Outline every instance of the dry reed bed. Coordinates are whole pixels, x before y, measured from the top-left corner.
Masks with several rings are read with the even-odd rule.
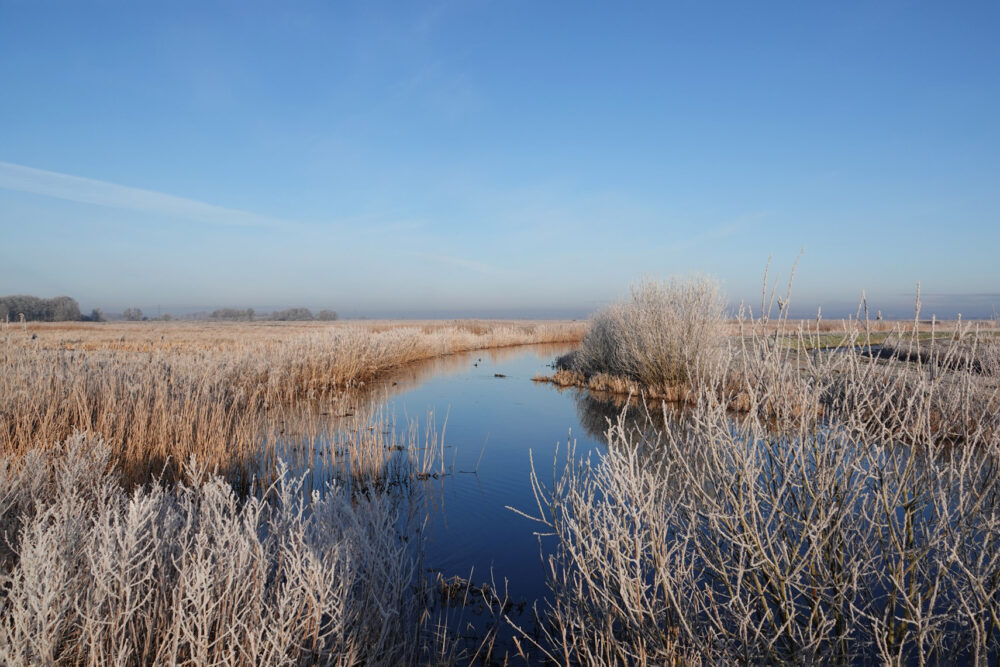
[[[358,386],[391,369],[421,359],[475,349],[576,340],[582,335],[582,325],[571,323],[476,323],[470,324],[405,326],[386,324],[308,326],[151,324],[77,327],[5,327],[0,338],[0,452],[16,455],[63,440],[81,429],[102,437],[130,478],[141,480],[197,452],[199,459],[222,470],[243,465],[260,448],[265,414],[303,399],[334,401],[347,389]]]
[[[790,321],[785,308],[791,293],[776,302],[781,305],[776,319],[766,315],[773,309],[762,296],[761,318],[745,308],[734,321],[725,320],[718,286],[711,278],[696,276],[659,283],[643,282],[633,287],[630,298],[596,313],[579,349],[557,358],[552,376],[535,376],[534,381],[671,402],[696,404],[708,386],[729,409],[740,411],[764,410],[775,420],[784,409],[819,414],[841,399],[856,402],[860,388],[867,392],[867,404],[848,408],[876,419],[880,413],[894,412],[896,405],[882,406],[877,397],[912,396],[923,391],[922,375],[954,370],[969,372],[944,374],[940,382],[952,385],[950,391],[936,391],[927,407],[934,428],[961,440],[965,420],[981,420],[981,416],[1000,407],[995,391],[1000,384],[989,379],[1000,377],[1000,338],[996,333],[996,322],[922,321],[918,316],[909,323],[850,319],[837,323],[838,331],[822,320]],[[831,379],[824,397],[813,397],[806,386],[822,374]],[[914,419],[911,411],[895,417]],[[873,365],[871,356],[887,360]],[[861,350],[868,358],[859,358],[854,351]],[[765,405],[758,404],[766,393]]]

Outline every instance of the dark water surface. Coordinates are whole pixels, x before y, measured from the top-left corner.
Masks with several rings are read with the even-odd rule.
[[[423,419],[432,411],[439,430],[444,430],[445,462],[455,472],[439,483],[424,485],[431,498],[426,553],[428,566],[439,569],[444,576],[470,577],[475,582],[490,581],[492,571],[498,584],[509,579],[511,599],[532,601],[546,594],[544,571],[535,530],[542,527],[505,508],[511,506],[533,514],[536,507],[530,484],[530,451],[543,481],[550,482],[557,442],[564,446],[568,438],[575,439],[580,452],[602,446],[603,415],[594,413],[603,407],[585,399],[585,392],[532,381],[533,376],[552,372],[548,364],[573,347],[546,345],[474,352],[435,360],[410,371],[419,374],[421,379],[409,379],[412,386],[389,398],[387,409],[396,414]],[[590,433],[582,422],[592,424]]]
[[[567,441],[575,441],[577,457],[605,451],[608,420],[620,415],[622,399],[531,380],[534,376],[551,374],[553,361],[576,346],[547,344],[468,352],[406,365],[358,394],[323,404],[305,403],[275,419],[271,441],[278,445],[261,454],[257,469],[265,484],[274,477],[278,460],[286,462],[292,475],[305,475],[305,489],[321,491],[327,482],[358,484],[343,468],[345,439],[381,435],[382,448],[405,462],[414,450],[423,451],[428,425],[437,454],[432,470],[446,474],[388,484],[424,528],[424,565],[428,579],[457,577],[475,586],[486,583],[513,604],[505,613],[530,632],[534,622],[531,606],[549,596],[537,532],[546,528],[506,508],[513,507],[532,515],[538,512],[531,484],[531,455],[543,484],[550,488],[557,448],[564,453]],[[472,588],[469,607],[457,609],[447,623],[474,647],[496,618],[476,602],[477,592]],[[498,654],[513,653],[510,628],[503,623],[497,634]],[[553,537],[542,543],[546,555],[552,551]],[[376,465],[383,472],[367,479],[393,478]],[[417,448],[410,437],[412,428],[417,431]],[[559,456],[560,469],[566,460]]]

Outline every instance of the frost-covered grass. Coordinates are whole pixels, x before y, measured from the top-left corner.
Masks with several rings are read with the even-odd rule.
[[[225,480],[189,467],[187,481],[168,486],[153,482],[127,493],[109,460],[109,448],[79,434],[57,448],[31,450],[24,458],[0,460],[0,519],[5,539],[0,606],[0,663],[11,665],[66,664],[176,665],[353,664],[412,664],[434,643],[423,632],[419,535],[390,496],[352,498],[335,488],[306,498],[295,479],[285,474],[267,492],[240,499]]]
[[[907,337],[916,347],[911,359],[879,359],[853,352],[869,335],[856,321],[844,331],[844,349],[830,352],[801,353],[823,328],[793,327],[781,317],[778,321],[747,320],[744,335],[731,347],[725,373],[702,377],[681,416],[666,411],[653,427],[633,428],[625,419],[609,422],[607,453],[582,461],[570,445],[550,484],[533,472],[538,504],[530,514],[554,542],[547,563],[552,594],[536,646],[560,664],[773,663],[993,664],[1000,656],[1000,398],[996,381],[969,363],[950,363],[982,338],[973,326],[956,327],[955,340],[928,365],[919,352],[920,336]]]

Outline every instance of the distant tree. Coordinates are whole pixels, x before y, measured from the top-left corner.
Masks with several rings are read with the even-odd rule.
[[[73,299],[67,296],[61,296],[49,299],[45,299],[28,295],[11,295],[0,298],[0,319],[18,319],[22,313],[26,321],[57,321],[80,320],[81,316],[78,303]]]
[[[41,315],[41,298],[26,295],[11,295],[0,298],[0,314],[6,319],[17,320],[22,313],[27,320],[36,319],[35,315]]]
[[[316,315],[315,319],[322,321],[334,321],[338,319],[338,315],[334,310],[325,309],[320,311]]]
[[[270,320],[281,321],[310,321],[314,319],[312,312],[307,308],[291,308],[285,310],[272,312],[270,316]]]
[[[82,317],[85,321],[96,322],[104,322],[108,319],[100,308],[93,308],[89,316]]]
[[[47,317],[47,321],[77,321],[81,319],[81,315],[78,303],[73,299],[67,296],[61,296],[46,300],[45,309]]]
[[[122,316],[125,320],[132,321],[140,321],[143,319],[143,315],[141,309],[137,308],[126,308],[123,312]]]
[[[171,314],[169,313],[164,313],[161,317],[160,319],[164,321],[171,321],[173,318]]]

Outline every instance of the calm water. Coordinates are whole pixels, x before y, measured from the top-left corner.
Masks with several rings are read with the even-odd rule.
[[[534,345],[458,354],[405,366],[358,397],[329,405],[300,405],[301,415],[286,414],[277,425],[279,447],[259,461],[263,476],[278,458],[287,462],[295,475],[307,470],[306,485],[318,489],[338,473],[330,472],[331,454],[346,429],[367,428],[368,423],[364,405],[383,403],[382,433],[395,429],[404,442],[408,425],[418,421],[421,440],[428,421],[443,439],[446,476],[417,482],[420,509],[426,508],[424,563],[432,580],[436,571],[446,578],[461,577],[477,585],[494,581],[502,594],[506,580],[511,602],[527,604],[517,615],[517,623],[531,627],[530,605],[547,597],[546,572],[535,531],[545,528],[506,508],[512,506],[531,514],[538,514],[530,480],[532,454],[542,481],[550,487],[557,446],[565,447],[568,439],[576,442],[578,456],[606,449],[604,437],[608,419],[621,413],[620,401],[599,398],[587,391],[531,381],[538,374],[551,374],[554,359],[574,348],[566,345]],[[456,624],[481,631],[490,620],[468,609]],[[502,646],[510,632],[505,625],[497,642]],[[551,541],[543,543],[546,553],[553,547]]]
[[[603,418],[578,390],[561,390],[550,384],[532,382],[533,376],[552,372],[548,364],[571,347],[548,345],[475,352],[437,360],[408,371],[419,376],[406,378],[409,387],[388,399],[388,409],[396,414],[423,419],[432,411],[440,431],[447,415],[444,440],[446,464],[454,464],[455,473],[440,483],[425,486],[433,498],[427,533],[427,564],[448,576],[470,576],[477,582],[490,580],[491,567],[499,584],[508,578],[512,598],[531,601],[546,594],[543,568],[534,531],[540,526],[506,509],[509,505],[530,512],[536,509],[530,483],[530,450],[543,480],[550,480],[556,445],[574,438],[580,451],[603,446],[600,431],[588,432],[581,422],[593,422],[603,429]]]

